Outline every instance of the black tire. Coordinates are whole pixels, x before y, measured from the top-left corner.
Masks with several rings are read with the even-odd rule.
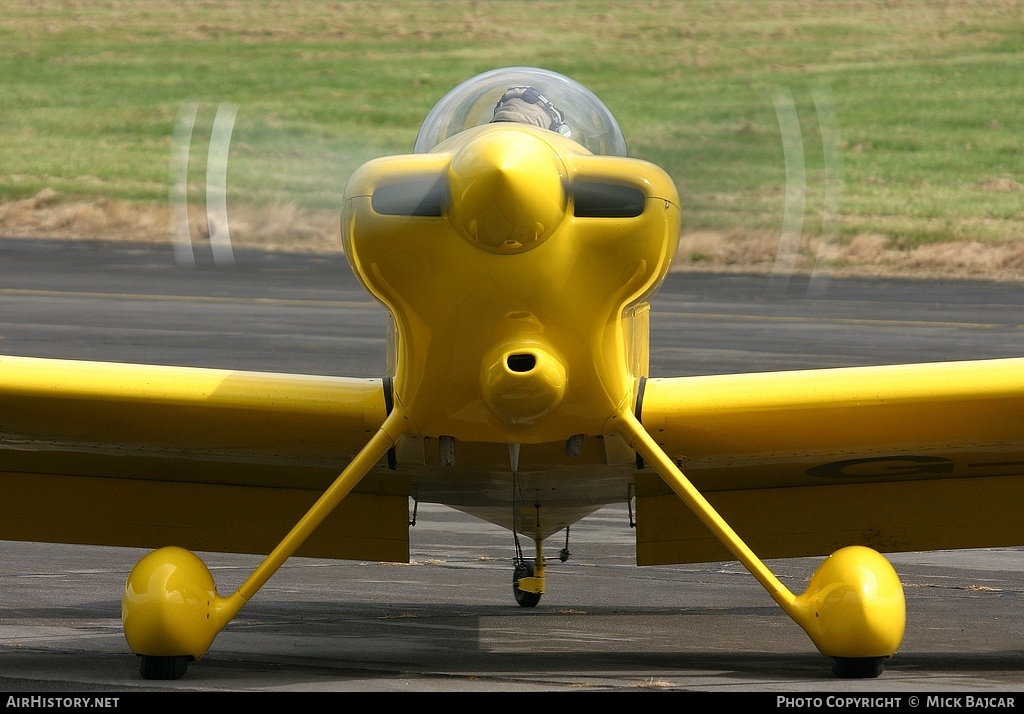
[[[533,577],[534,573],[534,564],[530,561],[523,561],[515,565],[513,577],[513,594],[518,605],[522,607],[535,607],[539,602],[541,597],[540,593],[527,592],[519,589],[518,584],[520,578],[529,577]]]
[[[861,679],[876,678],[883,672],[885,657],[875,657],[853,658],[835,657],[833,663],[833,672],[837,677],[847,679]]]
[[[191,658],[187,656],[151,656],[141,655],[140,673],[145,680],[174,680],[182,678],[187,670],[188,664]]]

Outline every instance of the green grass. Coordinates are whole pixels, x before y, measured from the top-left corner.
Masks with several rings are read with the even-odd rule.
[[[192,199],[203,200],[206,143],[218,105],[239,107],[231,147],[229,199],[232,204],[294,203],[305,208],[336,210],[347,173],[373,156],[410,151],[420,122],[434,103],[455,84],[488,68],[518,64],[542,66],[573,76],[603,98],[622,125],[633,154],[667,168],[681,188],[687,230],[779,230],[785,206],[786,169],[775,97],[792,97],[805,152],[807,231],[820,228],[826,180],[841,188],[840,235],[882,234],[899,246],[951,240],[1024,241],[1024,3],[760,1],[525,2],[519,0],[358,2],[148,0],[100,2],[5,0],[0,28],[0,202],[27,198],[48,187],[66,198],[166,201],[172,131],[182,104],[199,103],[189,176]]]

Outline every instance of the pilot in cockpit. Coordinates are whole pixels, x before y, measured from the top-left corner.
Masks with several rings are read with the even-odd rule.
[[[526,124],[553,131],[572,139],[571,128],[565,123],[563,113],[549,100],[533,86],[515,86],[507,89],[495,105],[491,122],[512,122]]]

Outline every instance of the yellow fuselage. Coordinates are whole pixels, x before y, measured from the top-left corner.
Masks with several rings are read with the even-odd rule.
[[[678,196],[665,172],[642,160],[593,156],[581,146],[555,133],[516,124],[490,124],[458,134],[429,153],[385,158],[367,163],[348,183],[342,222],[346,253],[359,280],[391,310],[396,330],[393,365],[394,400],[409,420],[408,433],[423,437],[450,437],[459,442],[538,444],[607,433],[606,421],[635,396],[636,380],[647,372],[646,298],[663,279],[677,248],[679,233]],[[624,205],[594,209],[592,195],[602,189]],[[422,201],[387,201],[403,191],[424,196]]]

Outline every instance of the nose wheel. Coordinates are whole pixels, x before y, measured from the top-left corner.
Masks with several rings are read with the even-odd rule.
[[[875,678],[881,675],[887,657],[834,657],[833,662],[833,672],[837,677],[847,679],[854,679]]]
[[[147,680],[175,680],[183,677],[192,658],[187,656],[156,656],[142,655],[140,663],[140,675]]]
[[[529,590],[521,589],[520,583],[526,579],[533,581],[537,580],[534,576],[535,572],[533,561],[519,560],[514,567],[513,580],[513,594],[518,605],[522,607],[534,607],[539,603],[542,592],[533,592]],[[526,582],[522,582],[524,586],[528,586]]]

